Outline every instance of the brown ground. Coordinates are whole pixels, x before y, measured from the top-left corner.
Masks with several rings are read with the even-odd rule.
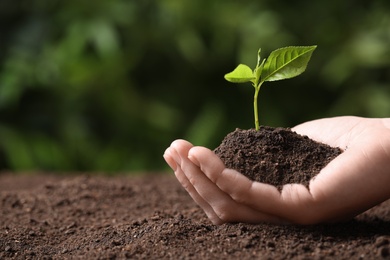
[[[288,226],[236,224],[212,225],[172,175],[162,175],[151,177],[109,177],[67,176],[57,177],[48,175],[26,176],[2,173],[0,177],[0,259],[61,259],[65,258],[98,259],[169,259],[253,259],[390,259],[390,200],[346,223],[306,227]]]

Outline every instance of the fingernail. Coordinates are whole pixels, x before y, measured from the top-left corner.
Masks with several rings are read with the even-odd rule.
[[[168,151],[169,147],[164,153],[163,157],[167,163],[171,168],[174,171],[176,171],[177,167],[177,164],[175,160],[173,159],[171,154],[169,150]]]
[[[195,164],[195,165],[200,166],[200,164],[196,157],[194,155],[193,157],[192,150],[193,149],[191,149],[188,154],[188,159]]]

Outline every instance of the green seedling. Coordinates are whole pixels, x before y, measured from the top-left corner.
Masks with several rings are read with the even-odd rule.
[[[254,110],[255,126],[256,130],[259,130],[258,110],[257,101],[260,88],[265,81],[274,81],[292,78],[302,74],[305,70],[313,52],[317,46],[290,46],[288,47],[281,48],[272,52],[267,59],[262,60],[260,55],[261,49],[259,49],[258,54],[257,64],[253,71],[250,67],[244,64],[240,64],[231,72],[225,75],[225,79],[230,82],[237,83],[241,83],[252,82],[253,87],[255,88],[254,101]]]

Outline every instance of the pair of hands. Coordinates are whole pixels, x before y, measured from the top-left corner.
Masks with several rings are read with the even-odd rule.
[[[265,222],[282,224],[291,223],[305,225],[337,221],[350,218],[390,198],[390,119],[372,119],[346,116],[314,120],[297,126],[291,129],[301,135],[306,135],[314,140],[335,147],[339,147],[345,151],[332,161],[310,182],[309,189],[300,184],[289,184],[284,186],[280,193],[273,185],[252,181],[235,170],[228,169],[214,152],[204,147],[197,147],[184,140],[175,140],[165,152],[164,157],[169,166],[173,169],[178,180],[194,200],[205,212],[210,220],[215,224],[221,224],[229,222],[239,222],[256,223]]]

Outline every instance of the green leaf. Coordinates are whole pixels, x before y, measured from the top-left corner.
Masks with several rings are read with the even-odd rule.
[[[242,64],[240,64],[231,72],[226,74],[224,77],[227,81],[235,83],[242,83],[249,82],[255,79],[255,76],[254,76],[252,71],[251,68],[246,65]]]
[[[263,67],[261,81],[274,81],[292,78],[299,75],[304,72],[310,59],[313,52],[317,46],[292,46],[288,47],[282,48],[276,50],[272,52],[266,61]]]

